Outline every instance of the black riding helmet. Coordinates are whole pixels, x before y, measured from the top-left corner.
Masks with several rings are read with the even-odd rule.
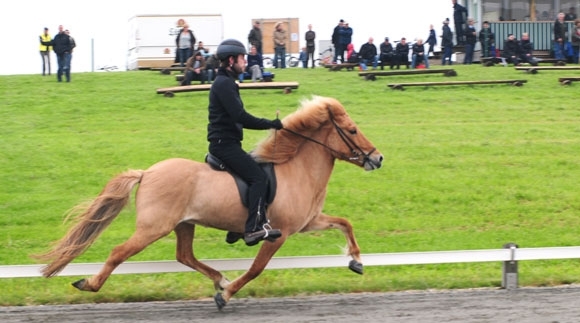
[[[239,41],[234,39],[226,39],[220,43],[217,49],[217,55],[219,60],[222,61],[226,60],[230,56],[236,57],[241,54],[245,55],[247,54],[245,46]]]

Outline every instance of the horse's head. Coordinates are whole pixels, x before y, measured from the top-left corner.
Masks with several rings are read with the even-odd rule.
[[[323,126],[330,129],[325,143],[331,151],[335,158],[347,161],[360,166],[369,171],[380,168],[383,160],[383,156],[363,133],[357,125],[350,117],[343,106],[336,99],[328,98],[319,98],[326,104],[327,112],[327,120]]]
[[[277,135],[272,135],[255,150],[253,154],[263,160],[281,163],[293,158],[304,142],[315,143],[317,147],[323,147],[334,158],[347,161],[360,166],[368,171],[376,169],[381,167],[383,156],[366,137],[346,112],[344,108],[336,99],[324,97],[314,97],[313,99],[303,102],[301,108],[283,120],[284,130]]]

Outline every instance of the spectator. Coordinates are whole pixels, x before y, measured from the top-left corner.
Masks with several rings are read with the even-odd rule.
[[[206,60],[206,72],[207,76],[208,84],[211,84],[217,74],[217,71],[219,67],[219,60],[216,54],[214,53],[215,54],[210,54],[210,55]]]
[[[303,67],[307,67],[308,63],[308,59],[312,61],[312,68],[316,67],[315,66],[314,58],[315,46],[315,41],[316,35],[314,31],[312,30],[312,26],[310,23],[308,26],[308,30],[305,34],[305,37],[307,52],[306,66]]]
[[[580,19],[576,19],[575,22],[575,26],[574,31],[572,35],[572,47],[574,51],[574,57],[573,62],[575,63],[579,63],[580,47]]]
[[[465,49],[464,64],[472,64],[474,51],[477,40],[477,33],[474,25],[475,21],[471,18],[469,18],[467,28],[466,26],[464,34],[465,44]]]
[[[567,21],[575,21],[577,18],[576,12],[575,11],[575,7],[571,7],[570,6],[569,11],[565,16],[564,20]]]
[[[352,63],[359,63],[359,56],[355,49],[354,50],[354,45],[351,43],[346,46],[347,56],[347,61],[345,62]]]
[[[481,44],[481,57],[495,57],[494,34],[491,29],[488,21],[484,21],[482,28],[479,33],[479,40]]]
[[[558,41],[562,40],[563,42],[567,41],[567,25],[565,22],[564,17],[565,19],[565,14],[563,13],[559,13],[553,27],[554,33],[554,41],[558,42]]]
[[[449,18],[445,18],[447,19],[443,21],[442,33],[441,38],[442,36],[442,44],[443,50],[442,65],[446,65],[447,60],[450,66],[451,64],[452,66],[452,55],[453,39],[452,41],[453,35],[449,26]]]
[[[508,38],[504,41],[504,48],[502,53],[502,57],[506,58],[507,63],[511,63],[515,66],[520,65],[519,56],[519,47],[518,43],[513,34],[508,34]]]
[[[248,37],[248,41],[251,46],[256,46],[257,52],[261,55],[263,55],[262,46],[262,31],[260,27],[260,21],[255,20],[252,28],[249,33]]]
[[[186,64],[185,75],[184,79],[180,85],[190,85],[192,81],[201,81],[201,84],[204,84],[207,79],[206,72],[206,64],[205,59],[202,54],[202,53],[198,51],[187,60]]]
[[[429,46],[427,53],[427,57],[428,57],[430,53],[434,53],[434,48],[436,44],[437,46],[437,40],[435,31],[433,26],[431,23],[430,28],[429,35],[426,41],[426,42]]]
[[[67,28],[65,31],[65,33],[68,37],[69,35],[71,45],[71,49],[70,54],[71,52],[69,63],[69,73],[70,73],[72,62],[72,54],[76,45],[75,39],[71,36],[70,37],[70,32]]]
[[[307,47],[302,47],[302,49],[299,55],[299,60],[302,64],[303,68],[307,68],[308,59],[309,55]]]
[[[538,61],[533,55],[533,43],[530,41],[528,33],[522,33],[522,37],[518,44],[519,54],[519,58],[521,62],[529,63],[529,64],[533,66],[537,66],[538,65]]]
[[[411,68],[414,69],[422,63],[424,64],[425,68],[429,68],[428,53],[425,52],[425,48],[423,42],[423,41],[420,37],[412,47],[412,61]]]
[[[275,24],[275,28],[273,36],[274,46],[274,52],[275,52],[273,64],[274,68],[282,68],[282,69],[286,68],[286,61],[285,63],[286,55],[286,46],[287,38],[286,31],[283,29],[282,22],[278,22]],[[277,61],[280,60],[280,62]]]
[[[347,48],[341,46],[340,37],[340,31],[344,24],[344,20],[340,18],[338,25],[334,28],[332,36],[331,41],[334,47],[334,51],[335,53],[333,61],[333,63],[337,63],[339,56],[341,63],[345,62],[344,57],[344,52]]]
[[[352,43],[352,32],[353,34],[352,28],[349,27],[349,23],[348,22],[344,22],[343,27],[340,28],[339,33],[339,40],[342,50],[347,49],[347,46]],[[348,62],[348,58],[347,56],[347,60]]]
[[[42,61],[42,75],[45,76],[46,74],[51,75],[51,68],[50,51],[52,50],[51,41],[52,39],[49,33],[49,30],[46,26],[43,33],[39,36],[40,46],[40,53]]]
[[[251,81],[254,82],[261,81],[263,77],[263,60],[262,55],[257,52],[257,48],[254,46],[252,46],[249,53],[247,55],[245,71],[251,77]],[[241,73],[240,76],[240,82],[245,78],[245,73]]]
[[[383,43],[381,43],[380,48],[380,52],[381,70],[384,70],[384,66],[388,63],[391,67],[392,70],[393,51],[393,47],[391,43],[389,42],[389,38],[385,36],[385,39]]]
[[[454,11],[454,23],[456,35],[456,39],[457,45],[465,45],[464,31],[467,27],[466,25],[468,14],[467,9],[463,6],[457,3],[457,0],[452,0],[453,7]]]
[[[178,61],[183,68],[188,59],[192,56],[194,48],[196,41],[195,37],[193,33],[189,28],[189,24],[184,24],[181,30],[178,34],[176,38],[176,42],[178,57]]]
[[[57,71],[57,78],[58,82],[62,82],[62,77],[64,73],[67,82],[70,82],[70,66],[71,54],[72,50],[71,37],[65,33],[63,26],[59,25],[58,29],[59,33],[55,36],[51,43],[54,51],[57,57],[58,70]]]
[[[376,69],[378,64],[378,60],[377,49],[373,42],[374,42],[374,38],[370,37],[367,43],[363,44],[360,49],[358,54],[361,62],[359,62],[361,70],[366,70],[369,68],[366,66],[372,63],[372,69]]]
[[[396,45],[395,50],[395,54],[393,58],[393,63],[391,63],[391,68],[395,65],[396,65],[398,70],[399,69],[401,64],[405,65],[408,70],[409,66],[409,62],[408,60],[409,52],[409,46],[406,41],[406,38],[402,37],[400,42]]]
[[[206,49],[202,41],[199,41],[196,49],[195,50],[196,52],[200,52],[205,59],[207,60],[208,57],[212,55],[209,53],[209,49]]]

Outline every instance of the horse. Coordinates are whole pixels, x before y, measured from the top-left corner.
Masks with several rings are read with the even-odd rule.
[[[72,285],[82,291],[98,292],[118,265],[145,249],[150,244],[174,231],[176,235],[176,260],[213,280],[215,291],[214,301],[220,311],[244,285],[260,275],[268,263],[291,234],[316,230],[340,229],[348,242],[346,251],[351,258],[349,268],[360,275],[364,272],[359,249],[351,223],[346,219],[322,213],[327,191],[327,186],[336,160],[343,160],[369,171],[381,168],[383,156],[363,134],[338,100],[328,97],[315,96],[303,100],[296,111],[283,118],[284,129],[274,130],[249,153],[259,162],[273,163],[277,181],[277,193],[267,211],[271,226],[281,230],[282,236],[274,241],[264,240],[250,268],[240,276],[231,282],[220,272],[197,260],[193,252],[193,242],[196,225],[232,232],[243,233],[248,211],[243,205],[232,175],[227,172],[214,170],[207,163],[181,158],[172,158],[158,162],[146,170],[128,170],[112,178],[93,201],[68,215],[76,220],[64,237],[53,243],[51,250],[33,257],[47,262],[41,269],[41,273],[48,278],[55,276],[73,260],[87,250],[127,204],[135,187],[136,230],[128,240],[113,248],[100,271],[91,277],[75,281]]]

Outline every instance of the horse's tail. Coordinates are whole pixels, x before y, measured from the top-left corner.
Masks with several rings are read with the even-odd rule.
[[[87,206],[80,205],[74,208],[69,214],[66,219],[75,214],[76,223],[63,238],[54,243],[53,249],[47,253],[33,256],[35,258],[44,261],[51,261],[40,270],[45,277],[51,277],[57,274],[74,259],[83,253],[109,225],[127,204],[130,198],[133,189],[141,180],[144,172],[140,170],[130,170],[119,175],[109,181],[97,198],[96,198]]]

